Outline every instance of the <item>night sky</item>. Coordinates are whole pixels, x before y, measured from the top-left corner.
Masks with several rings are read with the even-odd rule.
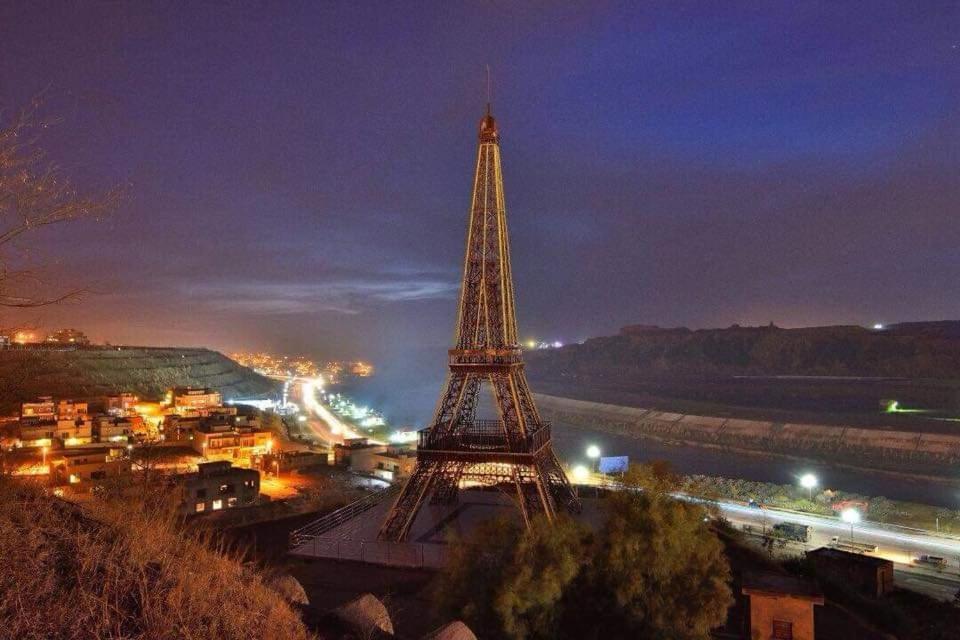
[[[547,3],[245,3],[246,9],[203,3],[78,3],[4,2],[0,8],[0,107],[12,109],[46,87],[48,110],[63,120],[43,138],[49,154],[83,186],[129,185],[129,198],[112,218],[45,232],[41,246],[62,282],[78,282],[94,290],[82,302],[4,316],[4,325],[33,322],[46,329],[72,325],[111,343],[205,346],[386,360],[411,350],[445,349],[452,336],[479,118],[486,100],[484,65],[492,67],[494,113],[500,126],[521,335],[564,342],[610,333],[631,322],[696,327],[776,323],[783,326],[960,318],[960,3],[860,2],[749,3],[665,2],[658,8],[592,2],[566,9]]]

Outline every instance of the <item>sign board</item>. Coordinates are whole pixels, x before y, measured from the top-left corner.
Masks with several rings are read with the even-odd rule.
[[[599,472],[605,474],[626,473],[629,462],[629,456],[617,456],[615,457],[601,457],[599,460]]]

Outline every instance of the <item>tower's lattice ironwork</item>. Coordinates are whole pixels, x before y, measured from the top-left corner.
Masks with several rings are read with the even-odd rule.
[[[538,512],[553,520],[559,509],[579,510],[579,499],[568,481],[552,449],[550,425],[542,420],[525,379],[516,323],[498,130],[489,109],[480,124],[479,141],[454,348],[448,352],[450,371],[431,426],[418,434],[418,452],[415,470],[395,502],[380,531],[381,540],[404,541],[423,502],[446,503],[455,501],[461,484],[470,481],[514,487],[520,511],[526,523]],[[479,394],[483,385],[489,385],[499,414],[498,420],[477,420]]]

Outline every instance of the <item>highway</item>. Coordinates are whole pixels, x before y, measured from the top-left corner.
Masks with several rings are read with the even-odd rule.
[[[960,588],[960,540],[924,533],[918,530],[901,529],[869,522],[860,522],[853,527],[853,541],[876,544],[879,550],[871,555],[892,560],[895,564],[895,581],[901,586],[941,599],[951,600]],[[730,502],[715,503],[726,518],[739,529],[748,524],[758,530],[767,529],[781,521],[811,526],[810,539],[806,544],[788,543],[786,550],[797,552],[829,545],[833,536],[839,536],[845,540],[849,539],[851,534],[850,525],[834,518],[801,513],[758,508]],[[942,570],[914,563],[913,559],[922,554],[944,557],[949,565]]]
[[[308,414],[308,418],[305,424],[312,433],[313,437],[330,445],[343,443],[344,439],[365,437],[335,415],[319,400],[317,394],[323,392],[322,379],[302,379],[299,385],[299,396],[300,404]],[[370,443],[380,443],[376,440],[370,439]]]

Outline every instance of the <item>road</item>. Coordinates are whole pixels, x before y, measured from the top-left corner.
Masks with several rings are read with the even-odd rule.
[[[305,424],[314,438],[324,441],[329,445],[342,444],[345,439],[366,437],[341,420],[326,407],[323,403],[318,400],[318,395],[323,389],[321,380],[305,379],[300,381],[296,394],[300,404],[308,415]],[[371,443],[380,444],[377,440],[369,439]]]
[[[951,600],[960,588],[960,540],[928,534],[912,530],[901,530],[869,522],[862,522],[854,526],[853,539],[857,542],[877,544],[878,550],[873,555],[891,560],[895,563],[895,580],[899,585],[937,598]],[[829,545],[833,536],[849,539],[851,534],[850,526],[837,519],[809,514],[754,508],[732,502],[717,502],[718,506],[729,521],[739,528],[747,524],[759,529],[768,528],[781,521],[811,526],[811,536],[808,544],[790,543],[789,548],[793,550],[807,550]],[[947,560],[949,566],[940,572],[930,567],[915,564],[911,560],[921,554],[940,556]]]

